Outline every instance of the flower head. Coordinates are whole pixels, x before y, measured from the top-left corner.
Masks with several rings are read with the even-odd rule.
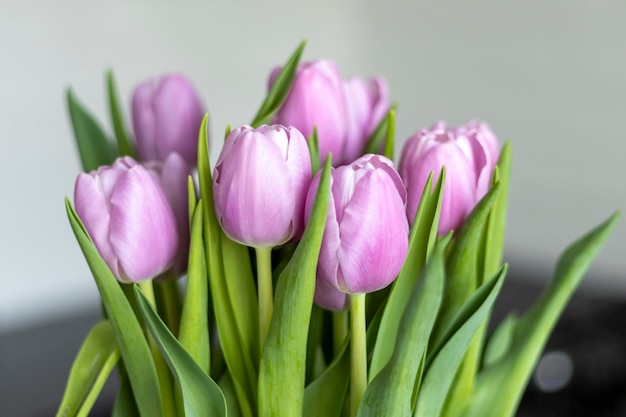
[[[301,234],[303,227],[303,209],[307,190],[311,180],[311,167],[310,156],[305,137],[295,128],[274,125],[260,127],[255,129],[248,126],[239,127],[230,133],[216,164],[213,177],[213,191],[217,216],[225,232],[232,239],[252,247],[267,247],[278,246]]]
[[[317,271],[316,302],[328,308],[335,308],[346,304],[336,291],[348,294],[373,292],[390,284],[401,269],[408,251],[408,224],[405,213],[406,191],[402,182],[391,161],[383,156],[368,154],[350,164],[333,169],[331,173],[331,195]],[[314,179],[308,192],[306,206],[306,219],[309,216],[319,184],[319,173]]]
[[[442,166],[446,166],[446,174],[438,232],[440,236],[452,230],[457,230],[477,203],[487,193],[499,151],[497,140],[486,124],[474,120],[464,125],[454,128],[449,128],[442,122],[438,122],[430,128],[421,130],[409,138],[403,148],[399,166],[399,171],[408,191],[407,213],[409,220],[413,222],[426,181],[431,171],[434,171],[434,182],[437,179]]]
[[[76,180],[74,196],[76,211],[99,252],[117,279],[123,282],[137,282],[155,277],[172,266],[178,245],[178,238],[174,214],[159,183],[149,171],[129,157],[116,159],[112,166],[105,166],[89,173],[80,173]]]

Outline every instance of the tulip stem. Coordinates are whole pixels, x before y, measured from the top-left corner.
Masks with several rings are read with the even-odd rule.
[[[174,388],[168,366],[155,341],[151,334],[147,332],[148,341],[157,372],[162,396],[164,415],[166,417],[175,417],[177,414],[177,408],[174,396]],[[156,302],[154,290],[153,281],[149,279],[140,282],[138,285],[153,309],[156,311]]]
[[[346,338],[348,334],[348,310],[342,310],[340,311],[333,311],[332,315],[333,327],[333,353],[335,357],[340,353],[341,349]]]
[[[355,417],[357,413],[362,397],[367,387],[367,362],[366,339],[365,293],[360,294],[350,294],[350,328],[351,332],[350,351],[351,362],[350,379],[350,416]]]
[[[269,329],[271,322],[273,310],[273,289],[271,259],[271,247],[261,247],[255,248],[257,264],[257,277],[259,309],[259,323],[260,351],[262,352],[263,348]]]

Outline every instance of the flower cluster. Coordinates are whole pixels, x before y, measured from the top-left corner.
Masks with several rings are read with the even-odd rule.
[[[615,216],[567,250],[546,293],[529,313],[501,324],[491,338],[485,334],[489,315],[508,268],[501,262],[510,162],[509,145],[500,146],[490,127],[476,120],[453,128],[440,121],[405,140],[397,171],[393,161],[395,113],[390,109],[387,84],[382,77],[342,79],[334,62],[319,60],[300,64],[301,46],[285,65],[270,72],[268,96],[251,124],[229,130],[213,170],[209,163],[207,121],[201,101],[190,82],[182,75],[170,75],[138,85],[131,100],[134,141],[127,138],[114,90],[110,94],[117,145],[106,137],[84,137],[86,129],[75,129],[84,167],[92,167],[75,179],[74,207],[67,202],[69,220],[101,293],[106,319],[91,331],[73,367],[58,415],[87,415],[106,377],[118,360],[124,364],[116,411],[136,409],[138,415],[161,417],[195,415],[260,417],[332,415],[336,416],[407,415],[442,417],[491,417],[512,415],[553,324],[615,220]],[[97,123],[70,97],[73,126]],[[171,278],[186,275],[184,300],[179,282]]]

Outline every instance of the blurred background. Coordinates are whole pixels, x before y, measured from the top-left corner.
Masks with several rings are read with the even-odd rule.
[[[0,404],[7,404],[21,362],[6,353],[21,349],[25,365],[41,355],[42,369],[52,367],[44,352],[64,352],[70,362],[90,324],[97,318],[99,296],[67,222],[63,198],[73,194],[74,179],[80,168],[66,109],[65,94],[68,86],[105,126],[110,126],[105,93],[105,70],[114,69],[127,112],[132,88],[143,80],[165,72],[182,71],[193,80],[210,113],[214,160],[226,124],[239,125],[250,121],[264,97],[269,71],[284,62],[302,39],[309,41],[303,59],[328,58],[336,61],[344,77],[382,75],[389,81],[392,99],[397,102],[397,154],[408,135],[441,119],[455,125],[476,118],[487,121],[501,141],[512,141],[513,163],[505,258],[511,265],[513,285],[541,286],[549,277],[558,253],[575,238],[626,204],[624,157],[626,153],[626,2],[619,0],[565,0],[510,2],[491,0],[453,1],[369,0],[297,2],[284,0],[249,2],[169,1],[1,0],[0,5],[0,138],[4,150],[0,154],[0,229],[3,272],[0,277]],[[622,220],[584,282],[580,294],[601,300],[626,301],[626,228]],[[69,365],[61,361],[50,402],[58,401]],[[84,326],[63,337],[52,326],[78,319]]]

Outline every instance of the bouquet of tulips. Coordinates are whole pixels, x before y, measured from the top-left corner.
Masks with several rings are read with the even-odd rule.
[[[511,156],[509,144],[500,145],[488,125],[475,121],[453,129],[440,122],[405,141],[397,170],[393,162],[395,114],[384,78],[342,80],[334,63],[325,60],[300,63],[303,43],[283,66],[271,72],[269,93],[249,125],[226,130],[225,141],[214,168],[209,165],[208,115],[190,82],[182,75],[168,75],[138,86],[132,98],[133,140],[128,133],[112,73],[108,73],[108,94],[115,141],[110,138],[70,91],[67,100],[84,172],[76,179],[74,204],[66,200],[69,221],[102,296],[103,318],[87,336],[74,362],[57,416],[87,416],[110,373],[117,367],[120,384],[112,416],[347,417],[387,416],[512,417],[537,360],[563,308],[617,220],[617,213],[565,250],[545,291],[524,315],[511,314],[488,333],[491,309],[506,276],[507,266],[501,262]]]

